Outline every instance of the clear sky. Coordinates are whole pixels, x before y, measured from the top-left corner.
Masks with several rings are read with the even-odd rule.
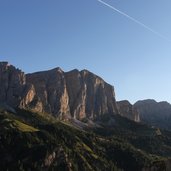
[[[171,40],[171,23],[171,0],[104,0],[104,1],[139,21],[158,32],[168,39],[162,38],[145,28],[127,18],[96,0],[0,0],[0,61],[8,61],[12,64],[21,69],[27,73],[54,68],[60,66],[65,72],[75,68],[82,69],[87,69],[102,77],[106,81],[115,86],[116,100],[128,99],[133,103],[140,99],[152,98],[158,101],[165,100],[171,102]]]

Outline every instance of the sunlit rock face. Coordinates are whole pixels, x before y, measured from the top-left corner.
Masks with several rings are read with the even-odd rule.
[[[100,116],[106,114],[119,114],[132,120],[139,122],[140,120],[139,115],[136,109],[127,101],[121,101],[116,103],[115,96],[114,87],[106,83],[103,79],[92,73],[86,70],[78,71],[77,69],[67,72],[65,72],[59,68],[56,68],[51,70],[33,73],[29,74],[25,74],[20,70],[11,65],[6,62],[1,62],[0,65],[0,104],[5,103],[13,107],[27,108],[38,112],[49,113],[53,114],[53,115],[62,119],[73,118],[81,120],[85,118],[92,119],[92,120],[96,119]]]
[[[86,70],[82,70],[80,73],[78,70],[74,70],[69,72],[65,73],[65,75],[69,97],[69,103],[71,114],[74,118],[81,119],[86,117],[87,118],[94,119],[101,115],[108,113],[118,113],[115,99],[114,88],[99,77],[90,72]]]
[[[117,104],[119,112],[120,115],[127,118],[132,120],[136,122],[140,122],[140,118],[139,114],[137,110],[129,101],[125,100],[117,102]]]
[[[41,72],[30,74],[27,75],[27,82],[35,86],[36,96],[37,102],[42,103],[43,108],[39,108],[41,112],[46,112],[51,113],[55,115],[63,117],[64,116],[72,117],[80,120],[84,118],[94,119],[103,114],[108,113],[117,113],[117,109],[115,99],[114,91],[113,87],[106,83],[99,77],[90,72],[85,70],[81,71],[75,70],[68,72],[64,72],[59,68],[57,68],[52,70]]]
[[[65,115],[69,115],[70,113],[69,100],[64,73],[60,68],[56,68],[48,71],[39,72],[31,74],[27,74],[26,77],[27,82],[34,85],[36,93],[36,96],[35,96],[33,105],[31,107],[38,111],[43,112],[51,113],[57,116],[62,117]]]
[[[11,106],[16,107],[18,106],[23,107],[32,101],[35,95],[34,88],[31,84],[26,84],[26,77],[24,73],[20,70],[9,64],[7,63],[9,62],[0,62],[0,102],[1,104],[5,103]]]
[[[25,74],[20,70],[11,65],[6,62],[0,62],[0,103],[5,103],[13,107],[28,108],[40,112],[50,113],[58,117],[63,118],[67,118],[72,117],[80,120],[84,118],[92,119],[93,120],[104,114],[114,114],[118,113],[117,105],[116,105],[114,89],[111,85],[107,84],[104,80],[92,73],[86,70],[79,71],[77,70],[73,70],[69,72],[65,72],[58,68],[46,71],[38,72],[30,74]]]

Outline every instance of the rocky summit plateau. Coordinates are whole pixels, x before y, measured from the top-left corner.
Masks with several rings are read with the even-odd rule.
[[[104,81],[103,79],[87,70],[80,71],[76,69],[68,72],[65,72],[58,67],[50,70],[26,74],[24,72],[7,62],[0,62],[0,170],[5,171],[88,171],[170,171],[171,167],[171,105],[167,102],[157,102],[154,100],[141,100],[132,105],[128,100],[116,101],[114,87]]]

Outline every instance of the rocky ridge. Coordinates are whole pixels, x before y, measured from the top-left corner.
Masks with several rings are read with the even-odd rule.
[[[26,83],[26,78],[25,73],[11,65],[6,62],[0,62],[0,103],[2,104],[6,104],[12,107],[24,107],[26,106],[33,100],[35,92],[34,87],[34,86],[28,83]]]
[[[129,119],[133,120],[137,122],[140,122],[139,112],[138,111],[129,101],[125,100],[121,101],[119,101],[117,102],[118,110],[120,115]]]
[[[156,102],[156,101],[152,99],[148,99],[146,100],[142,100],[137,102],[133,105],[136,109],[138,112],[140,116],[140,119],[141,121],[157,127],[160,127],[166,129],[170,129],[171,131],[170,121],[171,123],[171,104],[168,104],[170,103],[164,101],[162,102]]]
[[[73,70],[69,72],[65,72],[58,68],[47,71],[38,72],[30,74],[25,74],[20,70],[11,65],[6,62],[0,62],[0,80],[1,84],[0,89],[0,104],[6,104],[12,107],[18,107],[28,109],[26,108],[39,112],[46,113],[50,113],[57,117],[64,119],[70,118],[70,117],[81,120],[81,119],[86,118],[93,120],[99,116],[108,113],[115,114],[119,113],[118,110],[115,98],[115,94],[113,86],[108,84],[101,78],[90,72],[86,70],[79,71],[77,70]]]

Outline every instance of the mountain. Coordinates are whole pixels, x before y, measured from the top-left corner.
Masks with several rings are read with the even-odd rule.
[[[123,114],[123,111],[119,112],[118,110],[118,106],[115,99],[115,94],[113,86],[112,86],[107,83],[101,78],[94,74],[86,70],[78,71],[77,69],[67,72],[62,71],[59,67],[51,70],[27,74],[11,65],[6,62],[0,62],[0,83],[1,81],[0,90],[0,104],[4,104],[13,107],[19,107],[25,109],[29,109],[38,112],[51,114],[59,118],[66,120],[70,118],[74,118],[79,120],[86,119],[94,120],[100,116],[107,113],[118,114],[122,113],[122,115],[131,119],[137,121],[137,114],[129,112],[129,116],[125,116],[128,114]]]
[[[129,101],[125,100],[121,101],[119,101],[117,102],[118,110],[120,115],[136,122],[140,122],[139,112],[134,107]]]
[[[80,71],[76,70],[65,72],[59,68],[55,68],[51,70],[27,74],[11,65],[6,62],[0,62],[0,152],[0,170],[7,171],[27,171],[31,170],[40,171],[102,171],[170,171],[171,165],[171,132],[169,131],[147,125],[141,122],[142,112],[137,104],[133,105],[126,101],[122,101],[116,102],[114,88],[108,84],[101,78],[87,70]],[[169,111],[169,104],[162,102],[156,112],[159,110],[165,112],[164,109]],[[147,108],[144,113],[149,111],[156,107],[155,105],[150,108],[147,102],[143,108]],[[169,117],[169,112],[164,114]]]
[[[24,73],[20,70],[15,68],[14,66],[10,65],[6,62],[0,62],[0,104],[7,104],[12,107],[24,107],[31,102],[32,98],[33,98],[32,96],[34,89],[34,88],[32,85],[28,84],[26,84],[26,77]]]
[[[70,115],[74,118],[79,119],[88,118],[93,119],[103,114],[108,113],[113,113],[113,114],[117,113],[117,109],[116,104],[114,90],[112,86],[108,84],[103,80],[101,78],[86,70],[81,71],[75,70],[68,72],[63,72],[60,68],[56,68],[51,70],[47,71],[30,74],[27,74],[26,77],[27,82],[34,85],[36,93],[34,100],[35,104],[33,108],[39,104],[39,112],[44,112],[51,113],[58,116]]]
[[[156,102],[155,100],[149,99],[148,100],[144,100],[136,102],[134,105],[135,108],[137,109],[140,116],[140,119],[141,121],[157,127],[161,127],[162,128],[171,130],[171,104],[170,104],[167,102]]]

